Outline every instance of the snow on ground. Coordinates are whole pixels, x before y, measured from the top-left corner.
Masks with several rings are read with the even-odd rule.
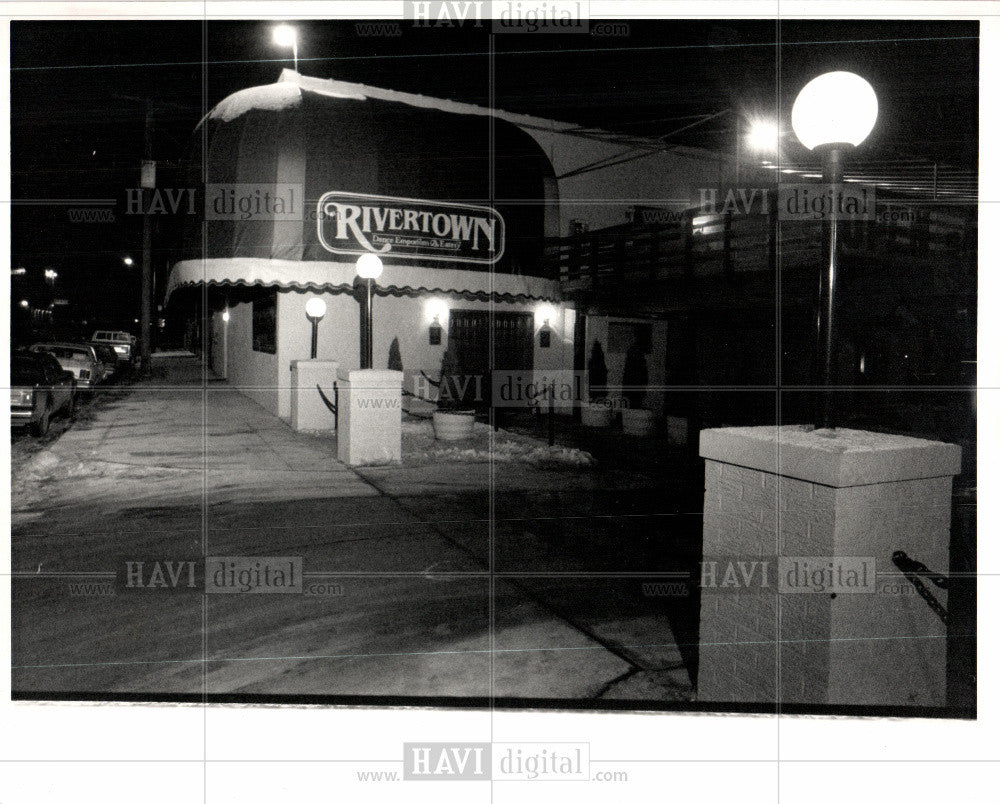
[[[575,448],[550,446],[543,441],[501,430],[494,432],[490,425],[475,422],[472,439],[452,443],[437,441],[434,436],[431,420],[411,418],[403,420],[403,442],[402,446],[403,462],[430,462],[449,461],[471,463],[486,463],[491,460],[500,463],[523,463],[546,468],[578,468],[595,466],[598,461],[587,452]]]
[[[88,410],[87,415],[38,451],[21,450],[12,464],[12,502],[17,520],[32,520],[51,504],[92,506],[107,513],[120,508],[181,502],[228,502],[373,495],[378,493],[362,475],[338,461],[336,434],[298,433],[243,395],[225,386],[213,386],[206,395],[200,388],[150,389],[140,385],[124,396],[110,397]],[[459,442],[435,441],[431,420],[406,416],[402,425],[402,465],[377,467],[408,482],[415,471],[423,482],[442,482],[456,489],[485,485],[486,478],[463,467],[493,463],[555,473],[567,483],[597,463],[588,452],[560,446],[550,447],[541,439],[491,428],[476,422],[472,438]]]

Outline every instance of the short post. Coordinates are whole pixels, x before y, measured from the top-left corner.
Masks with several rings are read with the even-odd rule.
[[[338,443],[338,459],[350,466],[398,463],[401,459],[401,395],[403,372],[391,370],[350,370],[340,369],[337,374]]]
[[[548,390],[548,443],[550,447],[554,445],[555,436],[554,427],[554,407],[555,385],[554,380]]]

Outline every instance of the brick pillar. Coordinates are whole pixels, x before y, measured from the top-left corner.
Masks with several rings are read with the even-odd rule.
[[[899,549],[937,573],[948,572],[952,477],[960,471],[960,447],[938,442],[844,429],[814,430],[800,426],[728,428],[701,431],[700,455],[706,459],[706,478],[697,700],[726,702],[831,704],[944,706],[946,686],[946,626],[891,561]],[[924,584],[946,608],[947,593],[926,580]]]

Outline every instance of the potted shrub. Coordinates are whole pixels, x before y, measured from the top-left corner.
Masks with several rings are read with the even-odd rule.
[[[440,378],[437,383],[438,393],[437,408],[432,415],[432,419],[435,438],[444,441],[456,441],[470,438],[473,434],[475,415],[474,409],[464,407],[459,388],[457,372],[457,363],[451,350],[446,348],[442,360]]]
[[[623,396],[626,403],[622,410],[622,425],[624,432],[634,435],[647,435],[651,433],[654,425],[654,412],[642,408],[648,382],[648,371],[645,354],[647,350],[645,340],[637,339],[630,347],[627,353],[623,373],[622,383],[624,387]]]
[[[595,339],[587,365],[588,379],[588,401],[581,406],[581,422],[584,426],[597,427],[605,427],[610,426],[613,415],[612,400],[608,399],[607,382],[607,367],[602,346]]]

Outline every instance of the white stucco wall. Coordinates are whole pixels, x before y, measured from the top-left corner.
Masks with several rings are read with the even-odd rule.
[[[220,377],[224,377],[226,372],[224,351],[226,347],[226,341],[227,335],[226,331],[227,325],[223,318],[223,311],[214,311],[210,321],[210,342],[209,367]]]
[[[271,412],[279,413],[279,390],[278,355],[256,352],[252,348],[252,305],[248,302],[233,305],[229,308],[230,318],[228,325],[228,380],[232,385]],[[286,400],[288,381],[287,376],[284,380]],[[279,355],[281,346],[279,333]]]
[[[305,303],[319,294],[327,304],[327,313],[319,323],[318,358],[337,361],[344,368],[359,368],[359,304],[348,294],[323,294],[282,291],[278,293],[276,356],[253,352],[251,348],[251,304],[241,304],[230,307],[228,373],[231,384],[277,415],[290,417],[290,361],[310,358],[311,325],[305,314]],[[398,337],[407,390],[414,390],[414,379],[422,371],[437,379],[448,340],[448,310],[489,310],[490,303],[437,295],[414,297],[375,296],[373,368],[387,368],[391,340]],[[534,368],[536,376],[546,372],[572,369],[575,311],[535,302],[498,303],[493,306],[496,311],[522,311],[535,313]],[[437,346],[430,345],[428,331],[435,311],[441,311],[442,343]],[[539,346],[538,331],[544,323],[543,315],[548,315],[553,332],[549,348]]]

